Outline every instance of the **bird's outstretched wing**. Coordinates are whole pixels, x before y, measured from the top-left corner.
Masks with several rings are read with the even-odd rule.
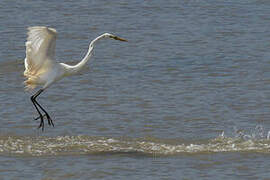
[[[50,68],[51,68],[54,62],[55,49],[56,39],[57,33],[55,29],[41,26],[35,26],[33,27],[29,27],[28,30],[28,35],[26,45],[26,49],[25,68],[24,75],[29,78],[33,78],[45,72]]]

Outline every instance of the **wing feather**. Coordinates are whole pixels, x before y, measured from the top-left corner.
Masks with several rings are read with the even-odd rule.
[[[25,71],[24,75],[29,78],[35,76],[37,76],[45,72],[51,67],[54,62],[55,48],[57,33],[55,29],[41,26],[35,26],[33,27],[29,27],[28,30],[28,35],[26,45]]]

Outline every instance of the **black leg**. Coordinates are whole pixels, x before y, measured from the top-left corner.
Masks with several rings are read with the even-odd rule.
[[[54,127],[53,121],[52,120],[46,110],[35,100],[36,105],[46,114],[42,116],[46,116],[48,121],[48,124],[53,126]]]
[[[34,119],[36,120],[41,119],[41,120],[40,124],[38,128],[42,127],[42,130],[44,130],[44,121],[43,117],[45,117],[46,115],[48,122],[48,124],[54,126],[53,122],[46,110],[36,101],[36,98],[45,90],[40,89],[37,93],[32,96],[31,95],[31,100],[37,111],[39,115],[40,116]],[[42,115],[39,109],[38,108],[38,107],[46,114]]]
[[[34,106],[38,113],[41,120],[40,124],[38,128],[41,128],[42,126],[42,132],[44,129],[44,122],[43,117],[35,102],[35,98],[42,92],[38,91],[37,93],[32,96],[31,95],[31,100]]]

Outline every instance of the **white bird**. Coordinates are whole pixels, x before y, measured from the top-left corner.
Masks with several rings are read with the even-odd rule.
[[[86,64],[89,60],[92,54],[95,43],[100,40],[105,38],[109,38],[122,41],[128,41],[114,35],[107,33],[102,34],[96,38],[90,43],[89,48],[84,58],[77,64],[73,66],[66,64],[62,63],[58,63],[55,59],[55,49],[57,33],[55,29],[47,27],[40,26],[28,27],[28,37],[26,43],[26,50],[25,67],[24,76],[27,78],[24,82],[26,86],[26,90],[34,89],[38,85],[43,86],[30,98],[33,104],[39,115],[35,120],[41,119],[40,124],[38,128],[42,127],[42,130],[44,130],[44,117],[46,117],[48,121],[48,124],[54,126],[53,122],[51,118],[45,109],[38,103],[36,99],[43,91],[49,87],[54,83],[64,77],[73,75],[80,71]],[[46,114],[42,115],[41,110]]]

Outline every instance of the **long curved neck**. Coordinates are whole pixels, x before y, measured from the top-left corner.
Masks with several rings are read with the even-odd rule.
[[[99,36],[92,41],[91,42],[89,46],[89,48],[84,58],[77,64],[73,66],[68,65],[67,67],[68,69],[68,73],[67,71],[68,75],[70,75],[75,74],[81,70],[90,59],[93,53],[94,44],[101,39],[102,39],[107,35],[103,34]]]

